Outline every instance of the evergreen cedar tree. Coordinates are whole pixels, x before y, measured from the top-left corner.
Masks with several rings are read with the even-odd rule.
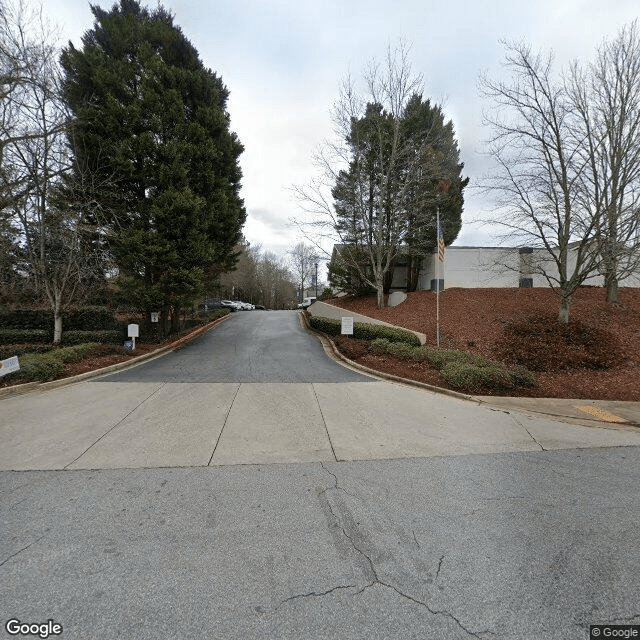
[[[71,44],[63,51],[64,93],[73,117],[69,141],[76,160],[76,182],[82,184],[90,201],[99,203],[100,216],[93,221],[104,233],[119,272],[118,283],[120,298],[145,310],[162,310],[175,316],[181,307],[192,304],[203,291],[204,275],[229,270],[238,259],[234,247],[239,242],[246,213],[240,192],[241,172],[238,159],[244,148],[229,127],[229,116],[226,110],[228,91],[219,77],[201,63],[198,53],[173,22],[173,16],[160,6],[150,12],[134,0],[122,0],[108,12],[93,5],[94,27],[83,35],[81,50]]]
[[[407,264],[407,290],[416,291],[422,259],[437,247],[436,228],[436,207],[440,207],[440,217],[446,246],[451,244],[459,234],[464,200],[463,191],[470,179],[462,177],[463,165],[451,120],[446,123],[441,108],[415,93],[408,101],[400,123],[395,123],[392,116],[379,104],[369,103],[362,118],[352,120],[349,143],[353,159],[348,170],[340,172],[332,191],[335,207],[338,233],[352,256],[361,256],[360,262],[366,265],[367,257],[362,247],[376,243],[373,231],[379,216],[387,217],[387,229],[394,228],[399,239],[399,250]],[[374,292],[354,268],[331,262],[329,275],[332,286],[357,295]],[[396,147],[401,149],[394,176],[385,176],[385,167],[389,166],[393,128],[398,124],[400,128],[400,140]],[[392,185],[389,196],[380,202],[380,183],[386,177]],[[440,193],[439,184],[444,176],[451,183],[447,194]],[[385,292],[390,288],[393,272],[393,267],[387,273]],[[390,230],[387,240],[392,241]]]

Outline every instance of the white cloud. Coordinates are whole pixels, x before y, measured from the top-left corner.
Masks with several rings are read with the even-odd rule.
[[[243,195],[248,212],[246,237],[280,253],[297,235],[286,224],[300,213],[287,188],[308,182],[313,173],[312,154],[320,142],[331,133],[330,109],[337,96],[340,78],[348,72],[358,76],[373,55],[381,59],[388,44],[402,37],[412,44],[413,67],[425,76],[425,96],[445,103],[445,110],[453,119],[467,173],[473,183],[486,165],[479,152],[484,134],[481,130],[482,105],[476,88],[479,71],[485,69],[494,74],[501,73],[502,50],[499,39],[526,40],[535,48],[555,49],[559,64],[591,56],[604,37],[611,37],[637,14],[637,0],[618,0],[614,3],[597,0],[461,0],[455,4],[420,0],[390,2],[386,0],[329,0],[307,4],[294,0],[251,0],[213,3],[200,0],[165,0],[164,4],[175,13],[175,21],[199,51],[205,64],[221,75],[230,92],[229,108],[232,126],[246,149],[240,160],[244,172]],[[78,45],[81,34],[93,24],[88,4],[79,6],[77,0],[48,0],[44,10],[64,27],[65,35]],[[477,238],[482,245],[492,242],[488,231],[464,224],[460,238],[467,244]],[[485,203],[470,188],[466,196],[465,221],[477,218]],[[113,0],[95,0],[106,9]]]

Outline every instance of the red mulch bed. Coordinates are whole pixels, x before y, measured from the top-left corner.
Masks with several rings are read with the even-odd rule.
[[[588,325],[600,327],[617,336],[622,346],[621,358],[617,365],[607,370],[578,369],[536,373],[537,387],[533,389],[521,389],[507,394],[521,396],[640,401],[640,289],[624,288],[620,290],[620,304],[615,306],[607,305],[604,288],[583,287],[575,294],[570,311],[571,319],[577,319]],[[451,288],[440,293],[440,329],[444,339],[441,346],[495,358],[493,351],[505,323],[536,314],[556,315],[559,309],[559,298],[552,290],[545,288],[523,289],[467,289]],[[375,297],[333,299],[330,303],[352,311],[426,334],[428,346],[435,346],[436,326],[436,294],[428,291],[409,293],[407,301],[396,307],[377,309]],[[365,355],[354,359],[359,363],[381,371],[445,387],[437,371],[427,368],[422,364],[407,363],[391,356]]]

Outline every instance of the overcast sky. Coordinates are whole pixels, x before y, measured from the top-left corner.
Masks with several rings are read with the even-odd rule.
[[[382,58],[388,45],[402,38],[411,44],[413,69],[424,76],[424,96],[443,104],[446,115],[452,119],[470,184],[466,191],[462,230],[455,244],[484,246],[497,244],[492,230],[474,223],[486,205],[470,188],[483,171],[482,141],[488,133],[481,128],[483,103],[478,96],[477,83],[481,70],[499,76],[504,52],[500,40],[526,41],[535,49],[554,50],[558,67],[574,59],[588,61],[603,38],[613,38],[622,26],[638,16],[638,0],[463,0],[440,2],[429,0],[217,0],[165,0],[162,4],[175,14],[175,22],[197,48],[205,64],[221,76],[230,92],[229,107],[231,126],[245,147],[241,160],[244,177],[242,194],[248,213],[244,234],[250,242],[283,255],[300,238],[290,219],[302,215],[290,192],[291,185],[307,183],[314,173],[312,158],[315,149],[332,134],[330,110],[338,95],[340,80],[347,72],[358,76],[372,58]],[[47,0],[43,10],[61,28],[64,38],[79,46],[81,35],[94,24],[88,1],[76,0]],[[107,10],[114,3],[110,0],[93,0]],[[154,8],[155,1],[145,3]]]

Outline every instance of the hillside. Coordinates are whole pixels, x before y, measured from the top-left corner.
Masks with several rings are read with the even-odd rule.
[[[535,373],[539,385],[534,389],[521,391],[518,395],[640,401],[640,289],[620,289],[621,305],[611,306],[606,304],[604,289],[594,287],[583,287],[575,294],[571,310],[571,319],[579,320],[589,326],[606,330],[620,340],[620,357],[616,365],[607,370],[573,369],[562,371]],[[454,289],[444,290],[440,295],[440,326],[443,339],[442,346],[494,358],[496,344],[503,334],[503,329],[507,323],[532,316],[557,316],[559,305],[558,296],[548,288],[522,289]],[[377,310],[374,296],[363,298],[342,298],[328,301],[332,304],[403,327],[425,333],[430,345],[435,346],[436,326],[436,294],[428,291],[409,293],[408,299],[399,306]],[[394,368],[394,363],[388,362],[387,368]],[[429,380],[434,385],[438,380]]]

